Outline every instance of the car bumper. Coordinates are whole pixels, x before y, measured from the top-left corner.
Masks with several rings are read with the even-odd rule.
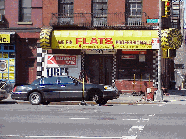
[[[104,90],[103,95],[104,98],[110,100],[118,98],[119,96],[116,90]]]
[[[19,100],[27,100],[27,92],[12,92],[11,97],[12,99]]]

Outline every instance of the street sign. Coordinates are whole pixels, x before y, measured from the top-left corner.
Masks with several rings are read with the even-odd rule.
[[[147,19],[147,23],[159,23],[159,19]]]

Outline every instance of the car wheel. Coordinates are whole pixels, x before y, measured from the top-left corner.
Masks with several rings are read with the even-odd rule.
[[[42,100],[41,95],[41,94],[37,92],[34,92],[30,94],[29,99],[30,103],[33,105],[39,105],[41,102],[41,98]]]
[[[103,98],[99,101],[99,103],[97,104],[101,105],[105,105],[107,102],[107,100]]]
[[[108,101],[100,96],[96,95],[93,96],[93,102],[94,100],[97,104],[101,105],[105,105],[107,102]]]

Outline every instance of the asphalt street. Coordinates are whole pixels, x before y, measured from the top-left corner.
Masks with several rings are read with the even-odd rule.
[[[139,139],[182,139],[186,138],[185,130],[186,122],[186,109],[185,105],[171,104],[151,104],[147,105],[143,104],[139,105],[125,105],[115,104],[107,106],[89,105],[85,106],[73,105],[40,105],[36,106],[24,103],[25,104],[1,104],[0,111],[0,138],[6,139],[13,138],[44,138],[51,138],[49,139],[58,138],[94,138],[99,139],[103,138],[107,139],[113,138],[128,139],[132,138]]]

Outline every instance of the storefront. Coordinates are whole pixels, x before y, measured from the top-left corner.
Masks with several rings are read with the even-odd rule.
[[[42,62],[42,68],[37,68],[42,70],[38,71],[40,77],[54,76],[63,75],[68,75],[73,76],[77,78],[85,78],[86,82],[104,84],[116,85],[119,90],[122,91],[129,90],[133,91],[138,90],[144,90],[148,87],[153,85],[157,80],[157,70],[159,42],[158,34],[158,30],[61,30],[43,29],[40,35],[41,48],[38,49],[38,52],[42,50],[42,56],[44,60],[40,62]],[[164,43],[164,49],[166,44]]]
[[[11,83],[15,83],[15,32],[0,32],[0,80],[6,81]]]

